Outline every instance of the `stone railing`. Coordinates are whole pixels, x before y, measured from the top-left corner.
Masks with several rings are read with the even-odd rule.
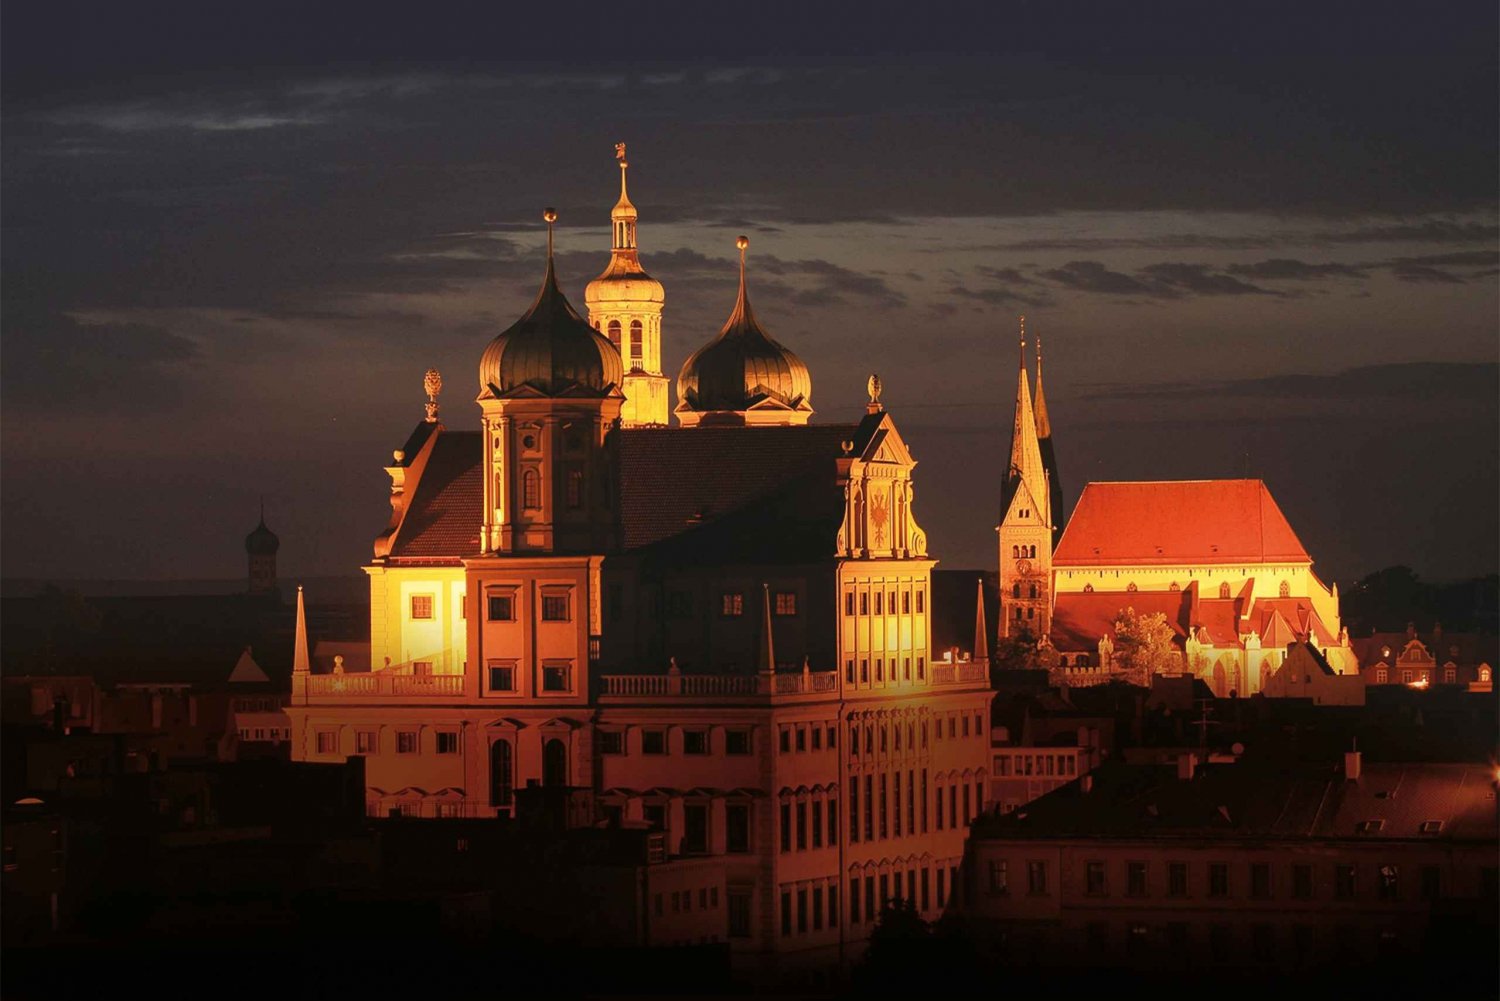
[[[329,675],[308,675],[307,680],[307,692],[308,696],[341,697],[457,697],[463,694],[463,675],[425,675],[393,674],[381,672],[361,672]]]
[[[987,658],[953,663],[937,662],[930,667],[933,685],[960,684],[964,683],[989,682],[989,663]]]
[[[708,674],[702,675],[675,673],[640,675],[600,675],[599,680],[601,685],[600,694],[606,697],[760,697],[837,692],[838,686],[837,671],[822,672],[800,672],[747,674]]]

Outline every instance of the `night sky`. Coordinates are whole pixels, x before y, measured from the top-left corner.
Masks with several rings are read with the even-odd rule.
[[[856,419],[871,370],[918,461],[916,512],[943,567],[991,567],[1015,382],[1017,313],[1044,339],[1047,393],[1069,508],[1086,480],[1264,477],[1326,578],[1345,580],[1400,562],[1435,580],[1497,569],[1497,358],[1497,13],[1486,3],[1115,4],[569,4],[379,5],[6,3],[3,21],[2,285],[3,571],[9,577],[231,578],[241,574],[260,495],[281,541],[281,576],[356,573],[388,516],[386,462],[422,415],[424,369],[442,370],[444,423],[476,428],[477,361],[486,343],[526,308],[542,276],[543,206],[558,207],[559,274],[574,306],[607,259],[617,140],[628,141],[643,264],[667,287],[663,367],[672,378],[691,349],[715,335],[733,304],[736,234],[749,234],[751,298],[764,325],[811,366],[815,422]]]

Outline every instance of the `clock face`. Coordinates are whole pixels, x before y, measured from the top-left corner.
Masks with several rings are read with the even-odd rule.
[[[1022,558],[1017,561],[1016,566],[1017,572],[1022,575],[1029,575],[1032,569],[1032,565],[1029,559]]]

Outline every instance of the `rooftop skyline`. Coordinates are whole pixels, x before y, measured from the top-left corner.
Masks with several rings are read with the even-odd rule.
[[[990,15],[934,8],[922,22],[890,4],[848,24],[833,11],[761,6],[731,33],[690,5],[654,7],[631,24],[571,6],[407,20],[269,4],[230,13],[156,4],[126,11],[63,4],[7,9],[4,37],[4,188],[3,545],[6,576],[236,578],[261,494],[282,547],[282,577],[353,572],[388,516],[384,466],[423,414],[423,372],[443,372],[442,420],[454,430],[478,426],[475,373],[484,344],[525,310],[543,274],[543,205],[558,207],[558,277],[574,308],[608,259],[617,141],[628,141],[642,263],[666,288],[662,368],[670,378],[734,307],[737,233],[750,234],[749,285],[759,320],[810,367],[814,424],[858,420],[872,370],[917,459],[915,510],[943,567],[991,568],[1010,429],[1019,313],[1045,346],[1048,403],[1069,512],[1088,480],[1263,478],[1323,577],[1342,580],[1401,562],[1436,580],[1496,570],[1497,289],[1495,9],[1475,4],[1421,12],[1394,3],[1213,11],[1168,4],[1152,17],[1099,5],[1018,5]]]

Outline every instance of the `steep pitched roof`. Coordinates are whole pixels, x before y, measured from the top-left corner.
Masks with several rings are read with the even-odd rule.
[[[433,451],[420,477],[392,546],[391,558],[423,561],[452,560],[478,554],[479,544],[478,534],[482,512],[481,443],[479,432],[442,430],[433,445]]]
[[[1087,483],[1054,555],[1053,566],[1294,562],[1312,562],[1262,480],[1208,480],[1204,481],[1100,482]]]
[[[1187,619],[1188,592],[1155,591],[1128,593],[1115,592],[1063,593],[1057,595],[1052,619],[1051,638],[1054,646],[1060,651],[1093,650],[1102,635],[1114,636],[1114,623],[1125,608],[1129,607],[1142,614],[1159,612],[1165,615],[1179,644],[1186,638],[1188,624]]]

